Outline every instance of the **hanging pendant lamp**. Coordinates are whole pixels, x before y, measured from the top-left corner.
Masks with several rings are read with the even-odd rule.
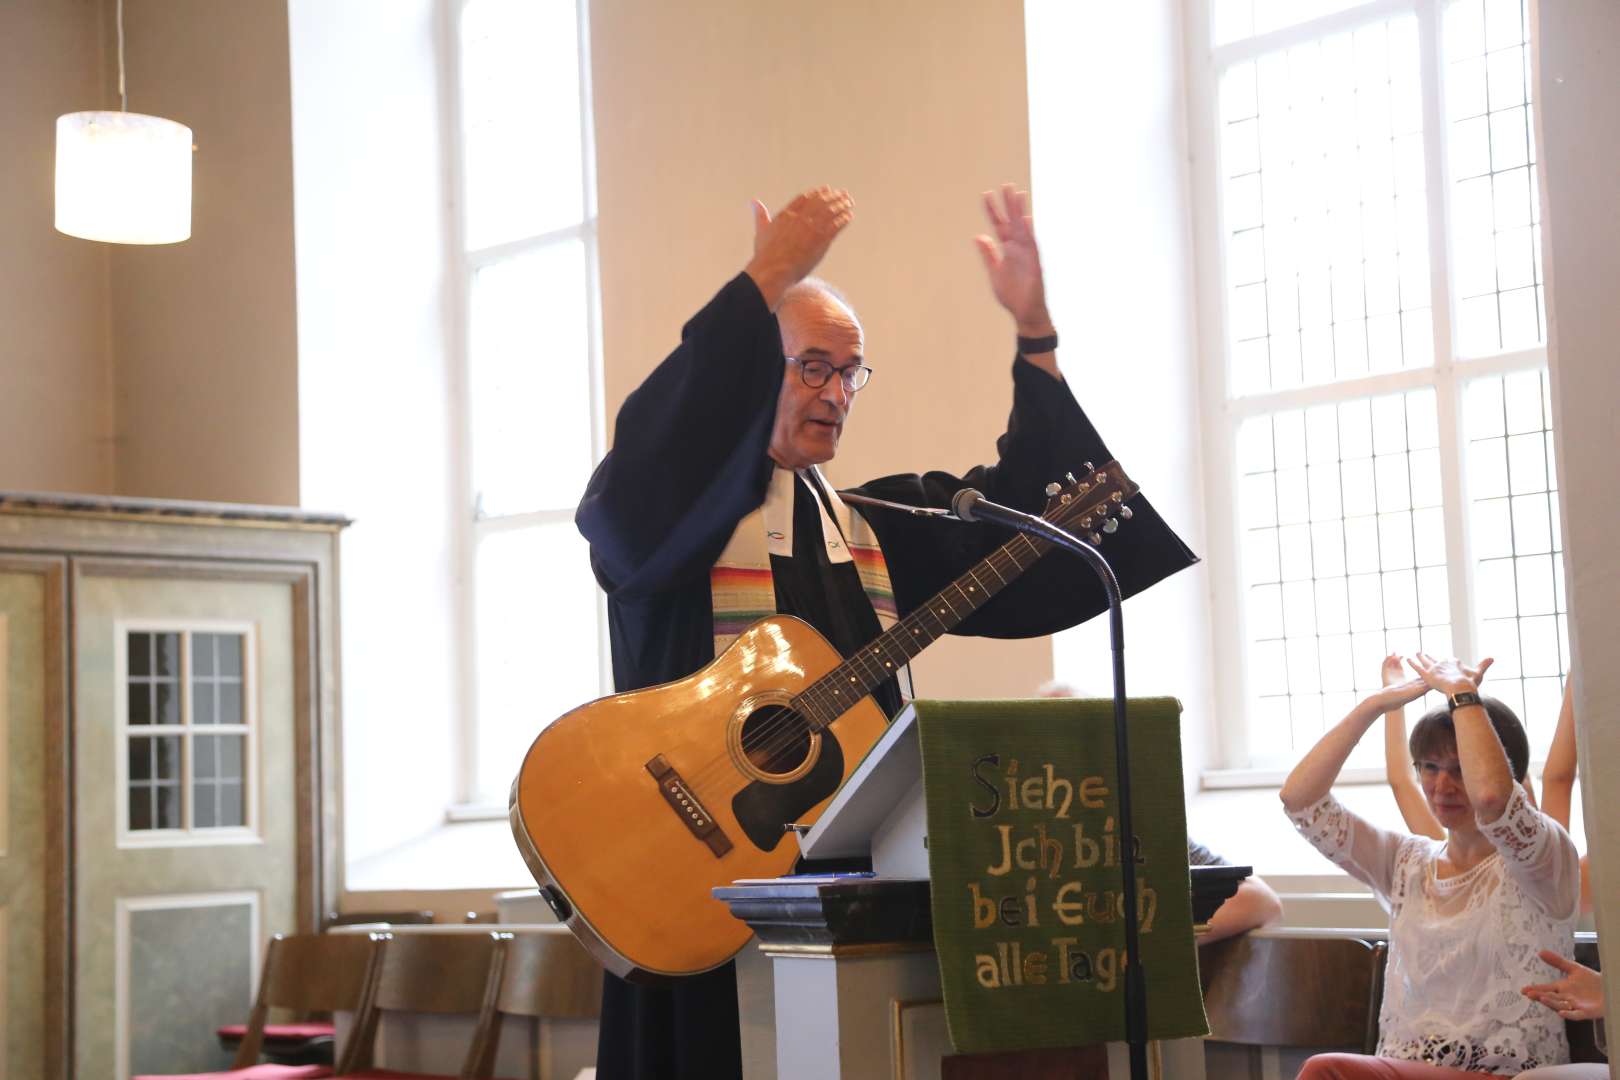
[[[128,112],[124,72],[123,0],[117,6],[120,111],[93,111],[64,114],[57,119],[55,195],[55,229],[66,234],[96,241],[129,244],[166,244],[187,240],[191,233],[192,133],[189,127],[164,118]]]

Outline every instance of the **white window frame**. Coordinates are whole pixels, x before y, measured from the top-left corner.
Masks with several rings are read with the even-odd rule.
[[[590,64],[589,0],[575,0],[579,68],[582,210],[580,223],[475,250],[467,248],[465,142],[462,114],[461,25],[468,0],[443,0],[446,159],[449,163],[452,211],[449,215],[451,304],[451,435],[455,450],[454,503],[466,511],[457,515],[453,543],[459,588],[456,668],[460,711],[454,759],[453,802],[447,809],[447,821],[505,819],[509,807],[477,800],[480,720],[478,684],[477,559],[480,542],[492,534],[573,521],[573,507],[494,516],[482,513],[473,468],[471,357],[471,307],[474,278],[482,268],[559,243],[578,241],[584,248],[587,350],[592,464],[605,454],[604,399],[592,95]],[[601,693],[610,692],[612,683],[605,597],[598,591],[595,632]],[[564,574],[590,573],[588,566],[558,568]],[[536,734],[550,718],[536,717]],[[514,776],[521,762],[512,762]]]
[[[116,792],[116,847],[126,849],[262,844],[259,753],[258,674],[258,647],[255,623],[229,620],[144,618],[114,621],[114,731]],[[244,735],[244,825],[132,830],[129,823],[128,786],[128,742],[132,736],[180,736],[182,821],[192,818],[194,771],[193,739],[199,735]],[[128,715],[128,641],[130,633],[177,633],[181,636],[179,676],[181,719],[180,725],[130,725]],[[243,636],[243,722],[238,725],[192,725],[191,637],[195,634],[235,634]]]
[[[1285,770],[1252,768],[1245,589],[1236,456],[1238,427],[1251,416],[1431,387],[1436,393],[1452,643],[1458,656],[1474,656],[1474,572],[1465,468],[1466,436],[1461,423],[1463,388],[1471,379],[1547,367],[1546,345],[1459,360],[1451,346],[1455,311],[1450,285],[1452,179],[1443,136],[1447,126],[1444,104],[1442,18],[1445,0],[1381,0],[1212,48],[1211,0],[1186,0],[1185,31],[1193,224],[1195,236],[1203,447],[1214,636],[1218,767],[1203,771],[1204,788],[1274,787],[1286,776]],[[1420,52],[1434,365],[1322,384],[1235,396],[1231,391],[1225,246],[1227,237],[1221,193],[1220,76],[1228,67],[1268,53],[1407,14],[1417,17]],[[1346,768],[1342,782],[1384,782],[1383,768]]]

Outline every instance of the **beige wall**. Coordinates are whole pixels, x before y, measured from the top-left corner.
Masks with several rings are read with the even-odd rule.
[[[294,325],[290,116],[286,10],[281,0],[125,0],[129,108],[186,122],[195,132],[193,238],[179,245],[144,248],[107,245],[64,236],[53,229],[54,121],[63,112],[118,107],[114,0],[9,0],[0,6],[0,134],[7,164],[0,172],[0,488],[77,491],[262,503],[298,503],[297,368]]]
[[[281,0],[125,0],[129,108],[175,119],[194,131],[193,236],[186,243],[147,248],[116,246],[110,252],[117,447],[116,490],[125,495],[297,505],[299,501],[296,325],[294,299],[291,118],[286,4]]]
[[[1544,0],[1536,12],[1538,112],[1550,361],[1564,541],[1582,798],[1598,930],[1606,938],[1620,931],[1620,820],[1613,811],[1620,784],[1610,766],[1620,760],[1620,637],[1620,566],[1613,553],[1620,530],[1620,502],[1615,493],[1620,434],[1615,417],[1620,310],[1613,297],[1620,278],[1620,216],[1615,207],[1615,177],[1620,174],[1620,100],[1614,92],[1616,61],[1620,56],[1620,8],[1609,0]],[[1613,949],[1604,973],[1608,1001],[1620,1001],[1620,968]]]
[[[113,470],[108,327],[108,264],[105,246],[64,236],[53,230],[55,118],[62,113],[107,107],[100,82],[102,0],[10,0],[0,5],[0,190],[0,488],[100,492],[112,489]]]
[[[978,193],[1003,181],[1030,182],[1022,4],[1014,0],[895,0],[881,4],[841,0],[811,7],[714,0],[695,18],[691,5],[595,0],[591,15],[607,416],[677,341],[680,325],[744,264],[751,248],[750,197],[778,207],[806,187],[824,183],[847,187],[857,200],[856,219],[818,271],[846,291],[863,317],[875,380],[862,396],[830,475],[846,484],[891,472],[944,468],[958,472],[992,457],[1010,405],[1011,321],[990,296],[971,237],[983,229]],[[1051,675],[1050,641],[984,642],[949,639],[919,658],[918,690],[928,696],[1024,695]]]

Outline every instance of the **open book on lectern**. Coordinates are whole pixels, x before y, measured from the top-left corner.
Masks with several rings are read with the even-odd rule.
[[[908,702],[856,768],[810,830],[798,836],[802,855],[809,860],[863,858],[870,854],[875,875],[886,878],[928,879],[927,825],[915,705]]]

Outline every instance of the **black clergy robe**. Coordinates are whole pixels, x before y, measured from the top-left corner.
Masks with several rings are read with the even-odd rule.
[[[684,326],[681,343],[628,398],[617,416],[613,448],[595,472],[577,513],[577,524],[590,545],[593,571],[607,594],[615,685],[622,692],[681,678],[713,659],[713,617],[709,573],[739,521],[762,504],[774,465],[767,454],[785,364],[778,324],[750,277],[741,273]],[[730,965],[658,986],[633,985],[608,975],[604,993],[598,1061],[599,1078],[735,1078],[741,1071],[734,967]],[[989,499],[1035,514],[1045,508],[1044,486],[1089,461],[1100,464],[1112,458],[1065,383],[1016,356],[1013,365],[1014,400],[1007,431],[997,442],[997,462],[957,476],[942,471],[881,477],[853,490],[895,502],[942,507],[963,487],[976,487]],[[846,655],[878,634],[878,625],[851,564],[828,564],[821,542],[819,516],[806,483],[795,482],[794,558],[771,557],[779,610],[806,619]],[[964,525],[890,511],[855,508],[870,521],[885,556],[900,616],[914,609],[1007,539],[1007,531],[989,525]],[[1056,551],[1043,558],[952,632],[989,637],[1028,637],[1064,630],[1106,609],[1106,599],[1092,571],[1080,560]],[[1104,548],[1126,597],[1197,561],[1140,494],[1129,502],[1135,516]],[[878,696],[891,711],[898,699],[888,686]],[[919,424],[949,422],[936,416],[916,418]]]

